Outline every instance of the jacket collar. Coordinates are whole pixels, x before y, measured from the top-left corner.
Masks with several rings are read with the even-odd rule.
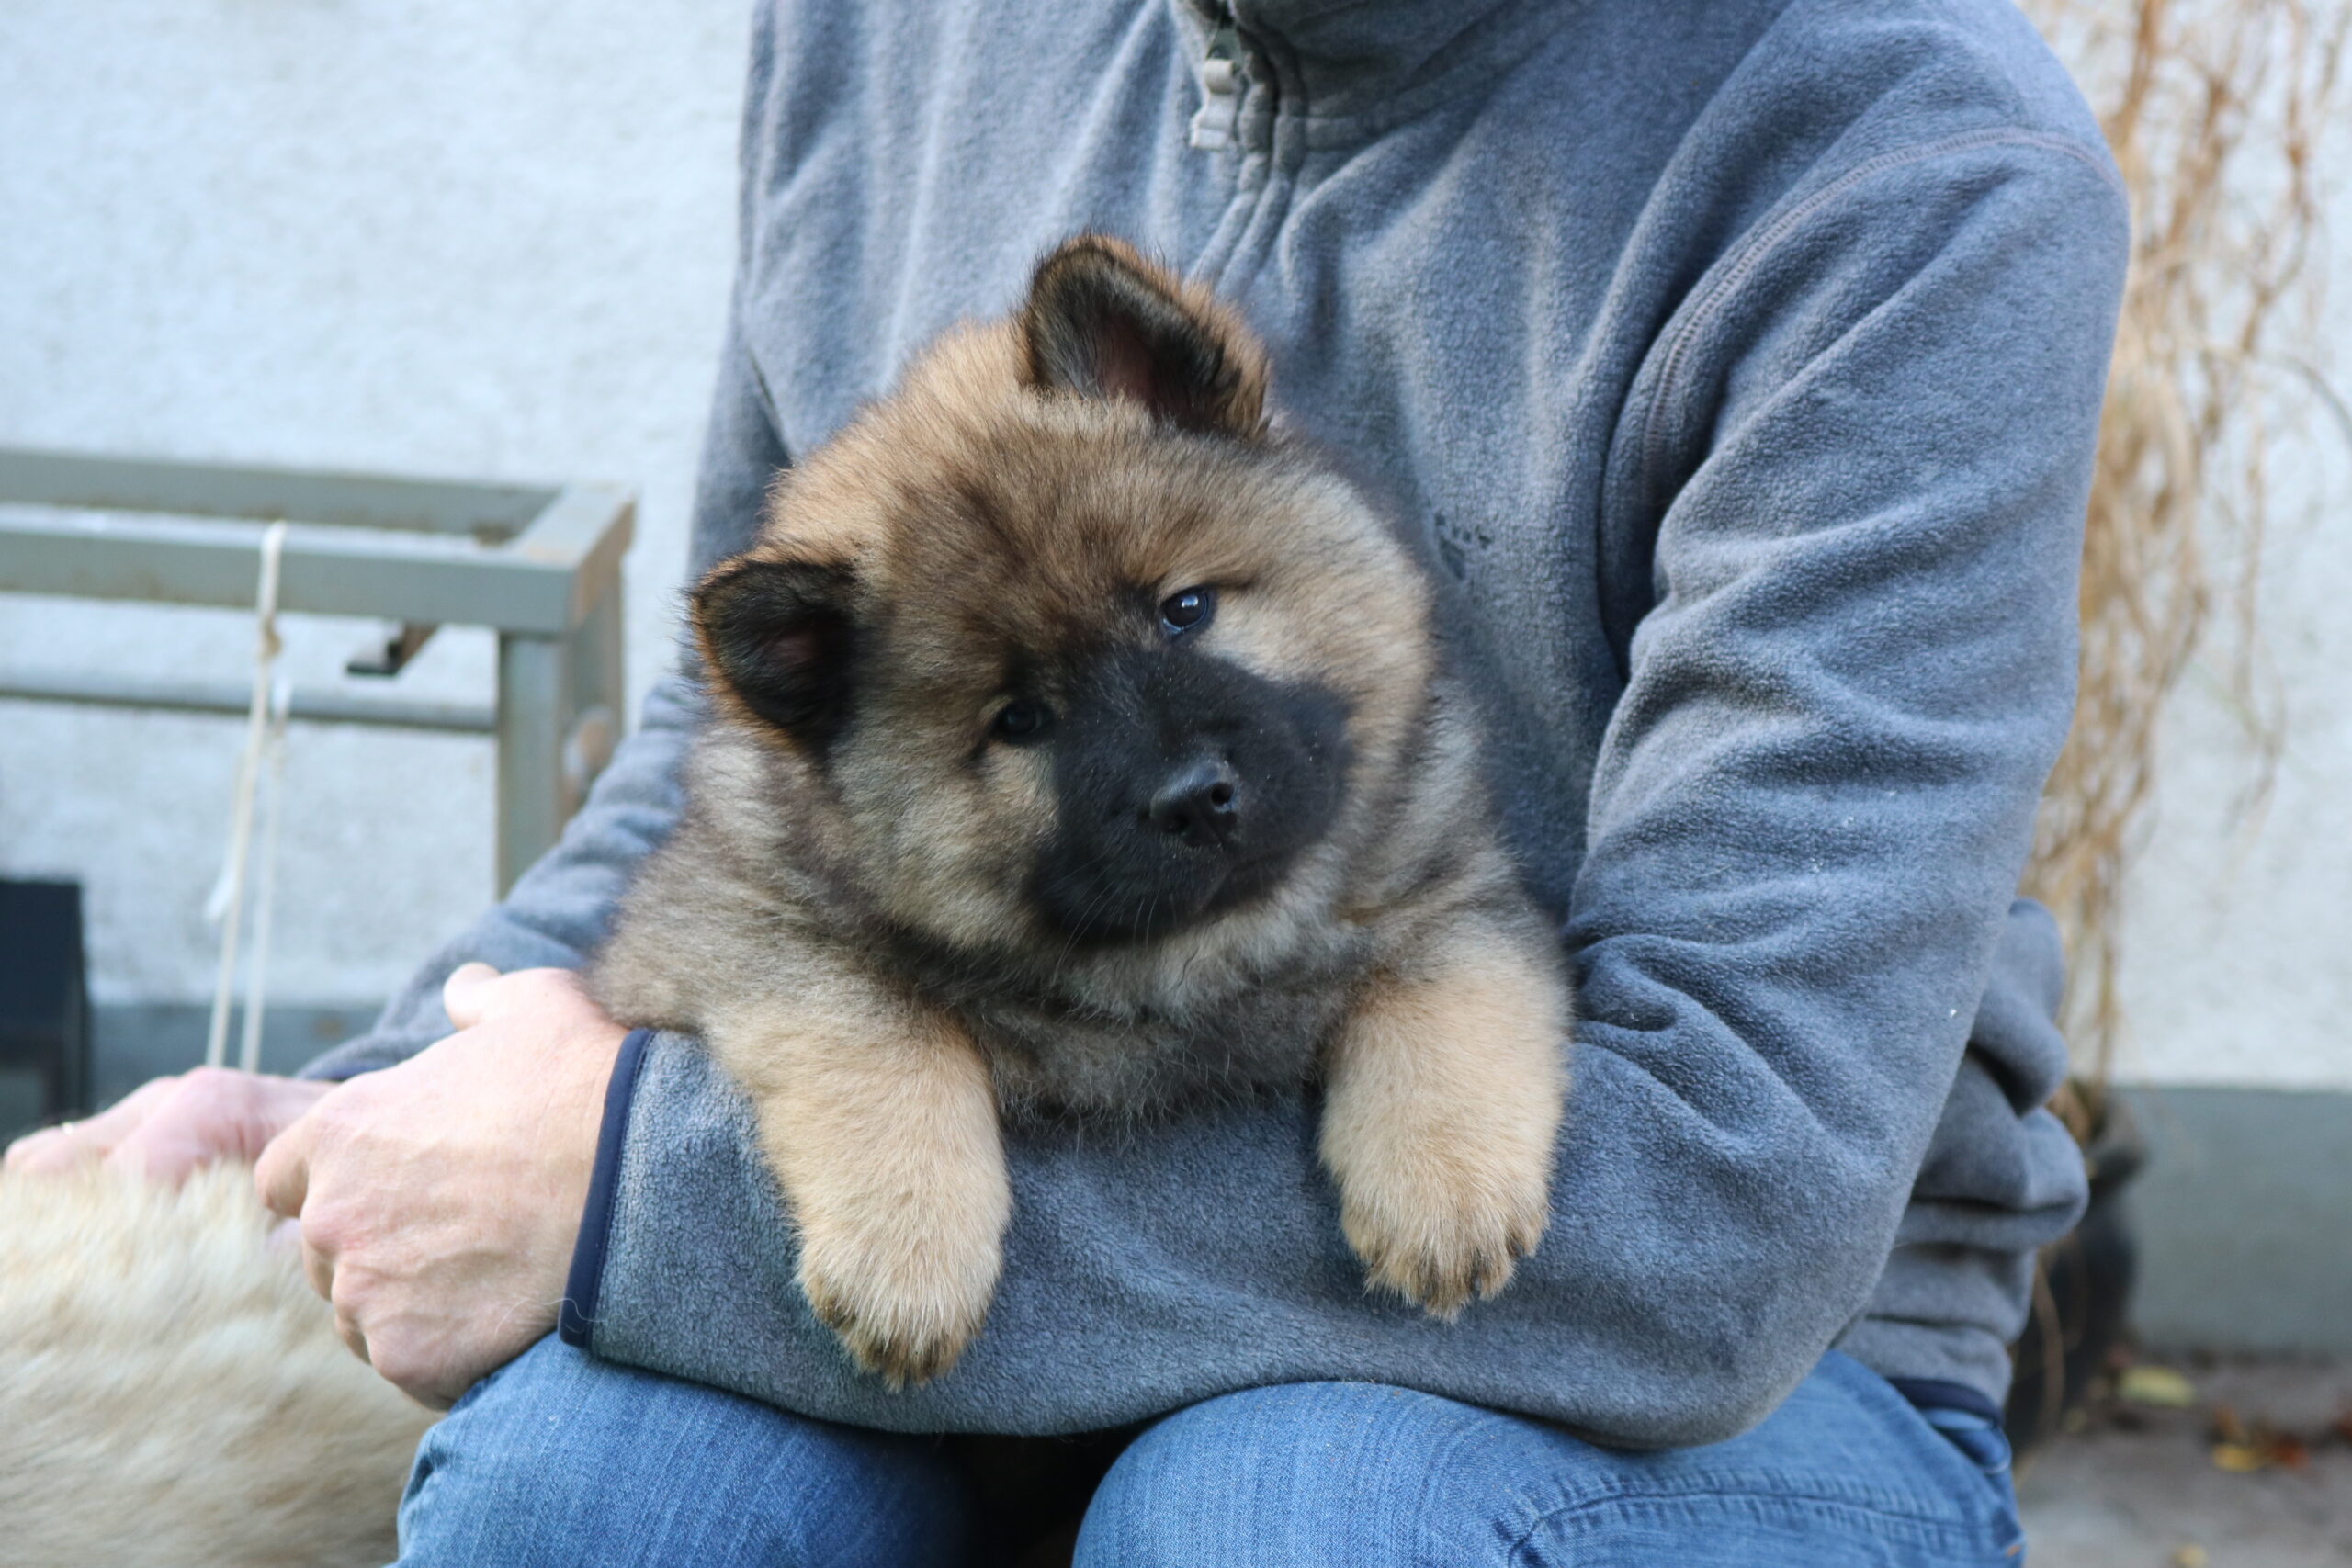
[[[1173,0],[1199,52],[1205,57],[1219,26],[1230,26],[1258,71],[1271,71],[1285,114],[1298,111],[1318,120],[1371,116],[1385,119],[1409,114],[1524,57],[1532,33],[1558,24],[1580,6],[1577,0]]]

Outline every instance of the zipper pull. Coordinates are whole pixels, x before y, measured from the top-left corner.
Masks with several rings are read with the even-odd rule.
[[[1241,91],[1244,85],[1239,38],[1229,7],[1220,7],[1217,24],[1196,73],[1204,100],[1190,123],[1188,141],[1193,149],[1211,152],[1225,151],[1238,141]]]

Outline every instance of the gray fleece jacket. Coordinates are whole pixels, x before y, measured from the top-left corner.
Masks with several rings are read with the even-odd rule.
[[[743,139],[740,273],[695,523],[698,565],[741,547],[772,470],[822,440],[941,329],[1012,305],[1042,249],[1081,227],[1121,233],[1215,283],[1269,340],[1279,408],[1356,468],[1431,560],[1449,635],[1499,715],[1496,764],[1510,836],[1571,953],[1581,1000],[1550,1230],[1509,1292],[1447,1326],[1363,1292],[1314,1153],[1312,1097],[1127,1130],[1023,1131],[1010,1144],[1017,1211],[986,1330],[949,1376],[901,1394],[855,1372],[795,1290],[792,1226],[753,1150],[744,1104],[690,1039],[637,1036],[624,1055],[564,1321],[595,1353],[831,1418],[889,1428],[1053,1432],[1121,1424],[1248,1384],[1374,1379],[1554,1419],[1603,1440],[1652,1446],[1718,1439],[1760,1419],[1831,1347],[1959,1404],[2000,1397],[2035,1248],[2066,1230],[2083,1200],[2081,1161],[2043,1103],[2064,1071],[2052,924],[2014,896],[2039,788],[2069,722],[2079,525],[2126,245],[2125,204],[2091,118],[2010,0],[1239,0],[1221,17],[1178,0],[995,6],[959,0],[773,0],[756,20]],[[664,684],[560,846],[392,1003],[376,1030],[311,1069],[339,1077],[399,1059],[447,1032],[435,987],[457,963],[581,964],[636,861],[670,829],[695,699],[684,678]]]

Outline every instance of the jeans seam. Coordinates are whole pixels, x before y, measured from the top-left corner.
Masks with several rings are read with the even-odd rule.
[[[1894,1508],[1839,1493],[1745,1486],[1727,1487],[1696,1485],[1677,1489],[1630,1489],[1578,1499],[1539,1513],[1510,1544],[1510,1562],[1523,1559],[1536,1532],[1572,1516],[1611,1506],[1683,1503],[1734,1499],[1767,1504],[1810,1505],[1845,1508],[1943,1535],[1958,1535],[1975,1528],[1972,1522]],[[1987,1518],[1983,1526],[1998,1527],[2001,1521]]]

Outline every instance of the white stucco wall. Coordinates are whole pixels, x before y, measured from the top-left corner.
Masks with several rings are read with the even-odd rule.
[[[640,491],[639,539],[628,561],[630,678],[639,692],[664,662],[694,468],[732,260],[734,145],[748,4],[738,0],[9,0],[0,6],[0,443],[516,480],[608,478]],[[0,703],[0,868],[84,879],[99,1001],[209,998],[215,942],[199,913],[219,858],[239,728],[234,721]],[[273,996],[334,1003],[380,996],[491,895],[491,750],[487,740],[299,726],[292,738]],[[249,616],[0,598],[0,665],[204,673],[242,680],[252,643]],[[401,687],[487,698],[491,666],[487,635],[444,633]],[[294,626],[289,667],[299,684],[329,683],[371,626],[312,621]]]
[[[2352,430],[2317,415],[2286,475],[2279,517],[2265,551],[2256,660],[2258,698],[2283,715],[2282,748],[2265,798],[2251,731],[2231,699],[2221,649],[2189,672],[2167,716],[2154,804],[2142,857],[2127,887],[2123,985],[2130,1032],[2118,1068],[2128,1080],[2160,1083],[2352,1089]],[[2320,351],[2352,344],[2352,265],[2342,267]],[[2352,353],[2335,352],[2337,385],[2352,368]],[[2338,198],[2335,209],[2352,220],[2352,204]]]
[[[641,491],[640,540],[630,559],[630,682],[639,692],[665,661],[694,460],[731,257],[733,142],[746,0],[10,0],[0,7],[0,441],[84,449],[523,479],[600,477]],[[2342,521],[2352,472],[2339,452],[2300,476],[2313,508],[2275,540],[2267,648],[2290,715],[2289,750],[2259,831],[2232,827],[2240,733],[2205,691],[2185,694],[2170,738],[2156,829],[2136,882],[2126,989],[2138,1029],[2126,1072],[2154,1081],[2352,1086],[2352,964],[2342,955],[2352,886],[2352,538]],[[198,1000],[209,994],[213,941],[198,912],[216,866],[238,731],[233,721],[0,704],[0,870],[79,876],[89,890],[96,988],[101,1001]],[[294,735],[274,996],[331,1003],[379,997],[490,895],[490,752],[487,742],[306,726]],[[241,674],[251,630],[236,615],[0,599],[0,665]],[[446,632],[402,683],[425,693],[488,694],[487,639]],[[313,622],[296,626],[290,668],[302,683],[329,682],[368,627]],[[2317,352],[2352,327],[2350,275]]]
[[[2255,654],[2256,704],[2280,716],[2283,746],[2264,795],[2250,729],[2236,706],[2225,666],[2236,650],[2225,629],[2183,682],[2168,711],[2143,852],[2127,886],[2122,987],[2131,1032],[2117,1066],[2125,1079],[2161,1084],[2352,1089],[2352,115],[2339,111],[2322,127],[2315,158],[2323,206],[2333,220],[2311,264],[2321,307],[2316,323],[2278,333],[2271,372],[2274,387],[2298,389],[2306,373],[2324,377],[2333,399],[2295,395],[2273,446],[2274,509],[2261,563]]]

